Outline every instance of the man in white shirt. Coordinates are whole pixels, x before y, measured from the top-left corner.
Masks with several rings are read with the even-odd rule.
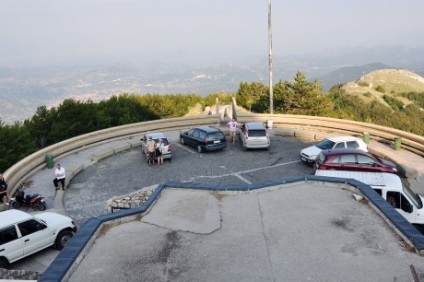
[[[238,122],[233,119],[231,120],[233,121],[228,122],[227,125],[228,126],[230,130],[230,134],[232,138],[232,143],[234,146],[236,137],[236,133],[238,126]]]
[[[56,190],[59,190],[58,181],[59,183],[60,181],[62,188],[63,191],[65,187],[65,183],[66,175],[65,168],[63,167],[59,164],[57,164],[55,171],[55,178],[53,181],[54,185]]]

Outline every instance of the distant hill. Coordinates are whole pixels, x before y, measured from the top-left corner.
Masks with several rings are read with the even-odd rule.
[[[354,95],[359,97],[365,101],[371,101],[375,99],[383,104],[388,105],[383,99],[383,95],[391,96],[401,101],[406,105],[412,103],[412,101],[402,97],[398,94],[411,92],[420,93],[424,93],[424,78],[416,73],[407,70],[399,69],[383,69],[381,70],[374,71],[362,76],[357,80],[346,83],[341,86],[342,90],[351,95]]]
[[[353,66],[343,67],[334,71],[328,73],[318,77],[317,80],[320,81],[322,89],[325,91],[327,91],[332,87],[337,84],[349,82],[375,70],[386,69],[391,68],[385,64],[375,63],[370,64],[359,66]]]

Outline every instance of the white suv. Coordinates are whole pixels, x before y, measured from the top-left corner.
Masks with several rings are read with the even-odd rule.
[[[41,213],[32,215],[19,210],[8,210],[0,213],[0,268],[7,268],[9,264],[51,246],[61,250],[71,238],[77,229],[72,219],[66,216],[50,212]]]
[[[368,146],[364,141],[359,138],[352,136],[337,136],[331,137],[325,139],[321,141],[317,144],[306,148],[300,151],[300,158],[303,163],[310,165],[314,165],[317,155],[323,150],[337,148],[342,148],[359,149],[363,151],[368,152]]]

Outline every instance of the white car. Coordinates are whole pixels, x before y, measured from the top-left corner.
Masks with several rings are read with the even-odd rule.
[[[146,154],[145,149],[147,142],[150,137],[157,143],[159,139],[162,139],[164,146],[163,155],[163,159],[171,159],[172,157],[172,153],[171,146],[166,135],[163,133],[147,133],[141,140],[141,148],[142,154],[144,154],[147,158]]]
[[[56,213],[48,212],[32,215],[19,210],[8,210],[0,213],[0,268],[7,268],[9,264],[46,248],[53,246],[60,250],[64,247],[71,238],[77,229],[72,219],[66,216]]]
[[[239,138],[242,144],[243,150],[252,149],[269,149],[270,145],[270,138],[267,129],[263,123],[257,122],[248,122],[242,126],[239,134]]]
[[[363,151],[368,152],[368,147],[366,143],[362,139],[352,136],[338,136],[334,137],[330,137],[325,139],[321,141],[317,144],[306,148],[300,151],[300,158],[302,162],[309,165],[313,165],[315,162],[317,156],[322,150],[336,148],[352,148],[359,149]]]

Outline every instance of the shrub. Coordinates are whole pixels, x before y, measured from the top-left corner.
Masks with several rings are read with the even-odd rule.
[[[385,93],[385,89],[380,85],[379,85],[374,89],[377,91],[381,93]]]
[[[365,81],[359,81],[356,83],[360,86],[365,87],[369,87],[369,83]]]

